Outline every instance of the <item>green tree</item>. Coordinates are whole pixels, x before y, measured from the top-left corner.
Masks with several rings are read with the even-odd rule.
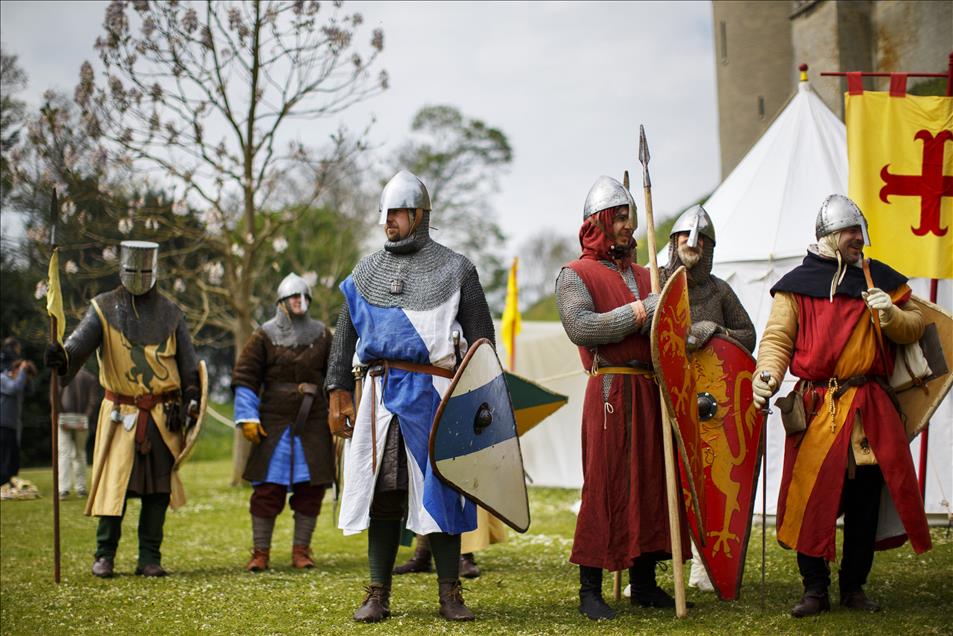
[[[480,120],[467,117],[457,108],[449,105],[432,105],[421,108],[416,114],[411,125],[411,137],[398,151],[397,164],[419,176],[428,187],[434,211],[431,218],[435,239],[464,254],[476,265],[492,305],[500,306],[506,278],[506,267],[500,249],[506,238],[496,219],[491,200],[498,187],[498,179],[512,162],[513,152],[507,137],[500,129],[492,127]]]

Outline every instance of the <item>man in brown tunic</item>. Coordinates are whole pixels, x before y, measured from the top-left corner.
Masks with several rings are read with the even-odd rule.
[[[244,348],[234,369],[232,386],[235,392],[235,421],[253,446],[243,476],[254,484],[250,504],[254,552],[245,569],[255,572],[268,569],[272,534],[276,517],[284,507],[287,491],[291,491],[290,506],[294,513],[292,564],[295,568],[311,568],[315,565],[311,555],[310,543],[327,486],[332,483],[334,470],[331,438],[327,422],[327,403],[321,389],[325,378],[331,333],[323,323],[309,317],[307,311],[312,292],[306,281],[295,274],[289,274],[278,287],[276,316],[254,332]]]

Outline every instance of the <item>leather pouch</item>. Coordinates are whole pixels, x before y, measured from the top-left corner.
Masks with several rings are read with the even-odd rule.
[[[783,425],[787,436],[803,433],[807,427],[806,411],[804,405],[803,394],[796,389],[785,396],[775,400],[775,405],[779,408]]]

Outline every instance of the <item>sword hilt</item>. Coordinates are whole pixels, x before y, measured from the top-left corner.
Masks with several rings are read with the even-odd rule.
[[[760,372],[759,377],[761,380],[769,385],[772,378],[770,372],[764,370]],[[766,398],[764,408],[759,410],[766,415],[769,415],[773,413],[769,406],[770,402]]]

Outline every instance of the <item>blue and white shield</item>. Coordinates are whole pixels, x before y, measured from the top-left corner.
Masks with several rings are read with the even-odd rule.
[[[486,339],[480,339],[470,347],[436,413],[430,439],[431,463],[438,477],[453,488],[492,513],[518,532],[524,532],[529,528],[530,518],[523,464],[515,418],[502,367],[492,344]]]

